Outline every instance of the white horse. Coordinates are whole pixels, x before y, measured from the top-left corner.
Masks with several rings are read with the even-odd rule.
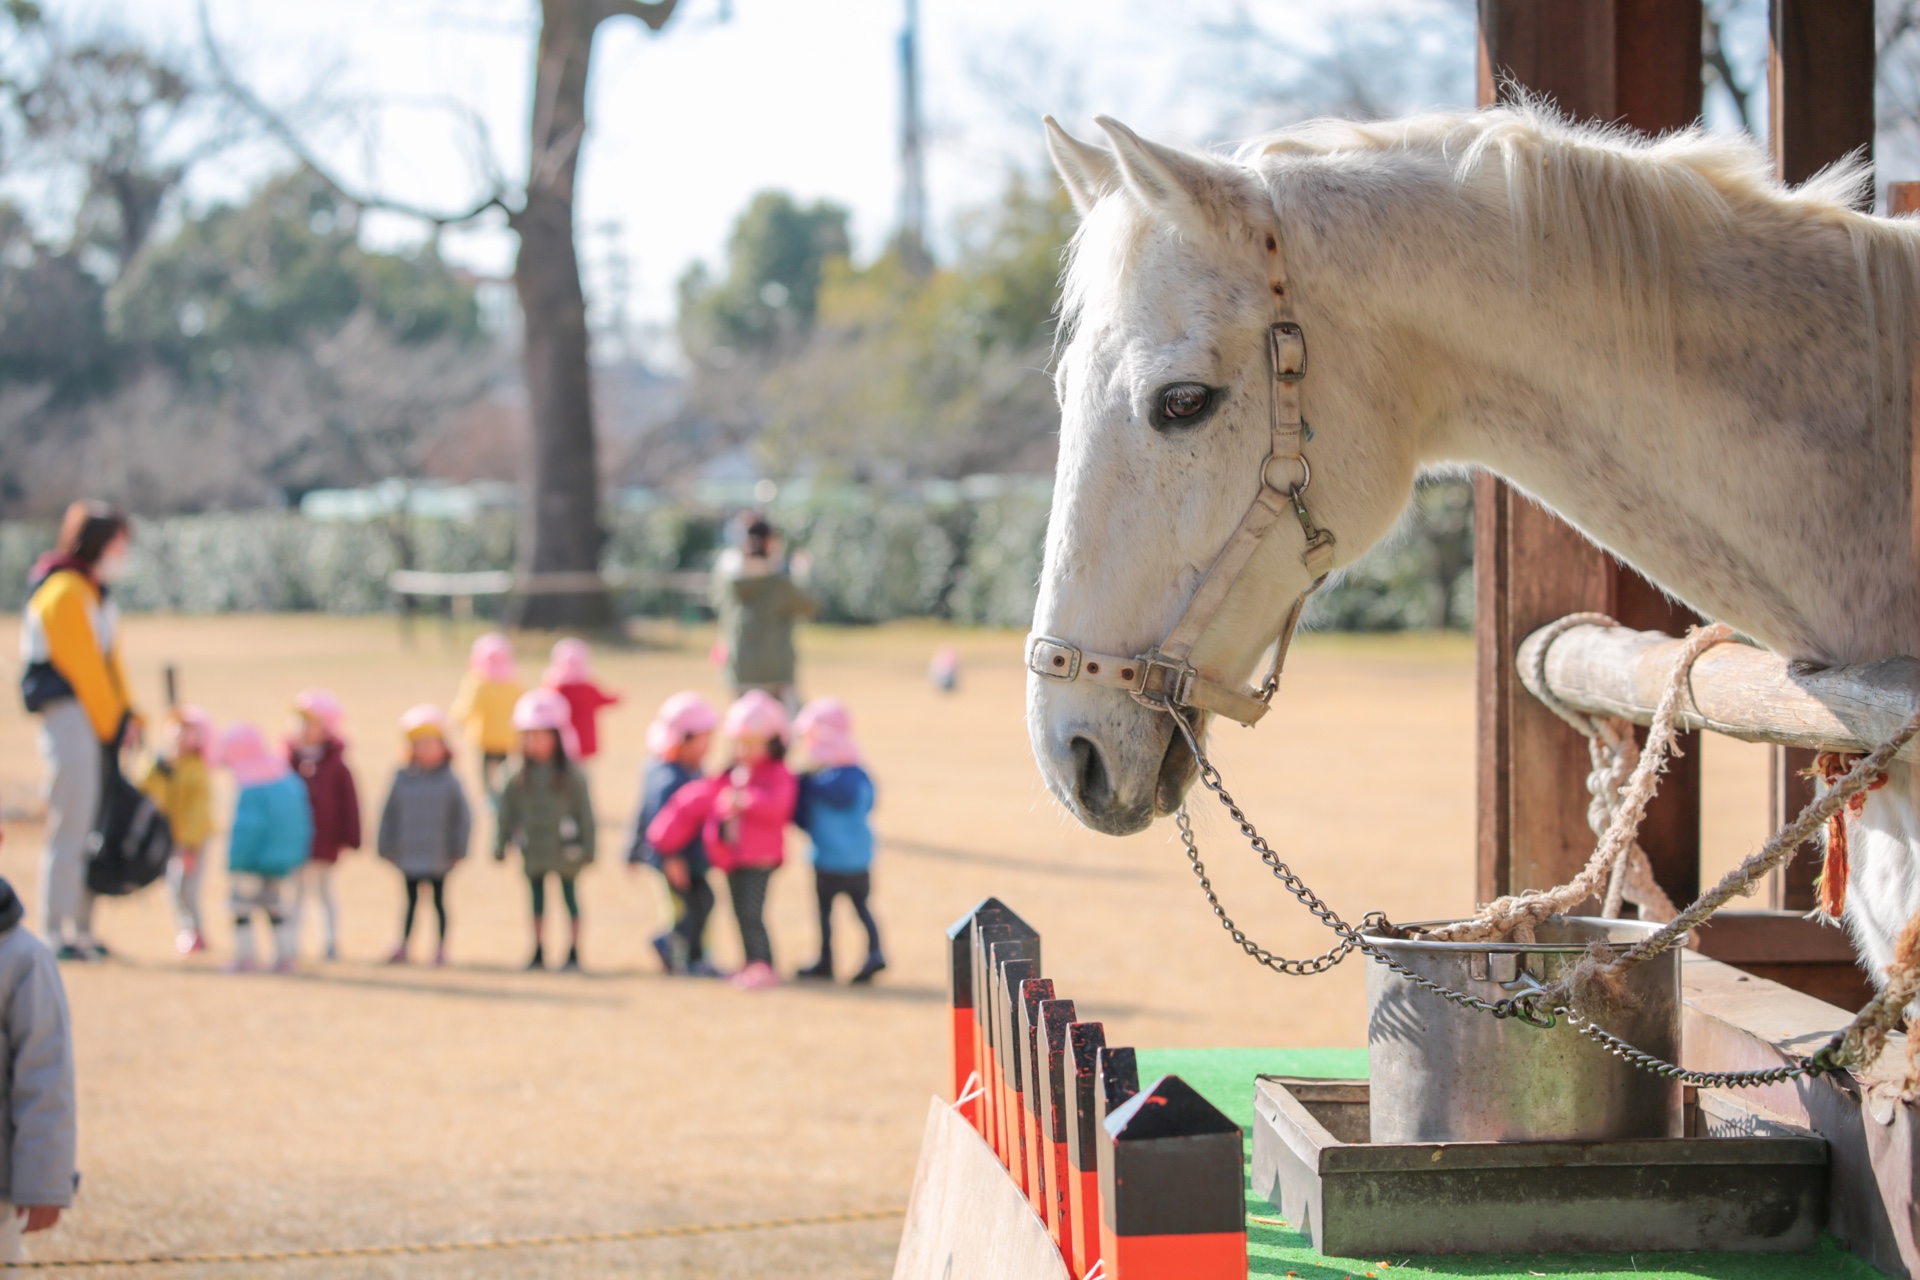
[[[1748,140],[1690,132],[1647,141],[1523,108],[1365,124],[1320,121],[1255,141],[1228,159],[1155,145],[1102,117],[1111,150],[1076,141],[1047,121],[1050,152],[1082,218],[1067,270],[1057,391],[1063,415],[1056,490],[1033,631],[1110,655],[1137,655],[1161,643],[1258,490],[1269,439],[1270,235],[1277,236],[1311,369],[1299,386],[1313,523],[1334,533],[1334,564],[1348,564],[1395,525],[1422,468],[1472,464],[1502,475],[1692,607],[1791,657],[1831,665],[1920,652],[1920,591],[1909,536],[1908,331],[1920,226],[1854,212],[1865,171],[1843,166],[1790,191]],[[1090,828],[1121,835],[1177,807],[1195,771],[1170,717],[1112,688],[1029,675],[1030,740],[1051,792]],[[1899,929],[1920,905],[1913,770],[1899,763],[1858,822],[1846,915],[1863,958],[1878,975]],[[1190,656],[1202,678],[1242,688],[1274,644],[1289,604],[1311,585],[1300,530],[1285,520],[1261,544]]]

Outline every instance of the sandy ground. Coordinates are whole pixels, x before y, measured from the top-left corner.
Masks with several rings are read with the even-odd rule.
[[[585,877],[586,975],[520,973],[530,945],[523,880],[513,867],[474,858],[451,879],[452,966],[386,967],[402,901],[399,877],[377,859],[353,855],[340,867],[345,958],[286,978],[222,975],[231,928],[215,922],[211,956],[186,964],[171,956],[168,909],[157,891],[101,905],[99,927],[117,959],[65,970],[79,1037],[84,1195],[64,1226],[35,1245],[40,1257],[332,1246],[598,1231],[902,1206],[928,1095],[944,1085],[943,927],[984,894],[997,894],[1043,930],[1050,974],[1119,1043],[1162,1046],[1362,1044],[1362,976],[1356,965],[1315,980],[1279,980],[1240,956],[1206,911],[1167,824],[1127,841],[1094,836],[1069,823],[1043,793],[1024,741],[1018,635],[904,627],[807,633],[803,646],[806,687],[850,702],[882,792],[877,900],[894,968],[870,989],[789,986],[761,994],[658,975],[646,943],[664,917],[658,884],[620,865],[650,709],[683,686],[718,693],[703,632],[654,631],[645,647],[601,654],[600,675],[628,698],[605,722],[608,751],[594,767],[602,859]],[[1242,800],[1297,869],[1343,912],[1430,919],[1471,905],[1472,667],[1466,637],[1307,638],[1296,648],[1280,709],[1256,734],[1228,727],[1216,755]],[[305,618],[132,619],[126,642],[134,681],[152,706],[163,661],[178,663],[184,694],[224,719],[248,715],[277,728],[296,688],[326,684],[344,699],[365,804],[376,810],[396,753],[394,718],[414,701],[450,698],[463,652],[428,627],[407,647],[390,621]],[[877,1222],[700,1238],[435,1257],[203,1268],[205,1275],[885,1277],[899,1224]],[[1199,823],[1215,886],[1252,935],[1278,951],[1317,954],[1328,938],[1269,882],[1219,813]],[[0,808],[11,820],[0,869],[33,900],[40,843],[33,722],[7,697],[0,712]],[[1706,749],[1708,862],[1727,866],[1763,834],[1763,753],[1716,741]],[[813,958],[810,874],[792,863],[776,877],[771,910],[778,963],[787,971]],[[923,672],[941,643],[960,648],[966,679],[958,695],[934,693]],[[722,960],[738,954],[724,906],[715,931]],[[855,939],[842,932],[841,971],[857,962]],[[542,655],[530,640],[522,668],[537,673]]]

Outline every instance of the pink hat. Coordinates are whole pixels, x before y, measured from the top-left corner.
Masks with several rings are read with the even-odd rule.
[[[192,728],[199,734],[202,754],[211,758],[217,747],[215,739],[215,723],[210,713],[197,705],[182,704],[170,709],[165,723],[167,731],[177,746],[177,734],[181,728]]]
[[[845,705],[838,698],[824,697],[808,702],[800,711],[794,721],[794,737],[802,743],[811,762],[821,767],[839,767],[859,763],[859,753],[851,732],[851,716]]]
[[[332,736],[338,739],[343,716],[343,709],[334,694],[327,690],[315,688],[303,691],[294,697],[293,706],[296,712],[319,723]]]
[[[411,742],[427,736],[438,736],[444,740],[448,735],[448,728],[445,716],[439,707],[432,704],[418,704],[404,713],[398,722],[404,737]]]
[[[470,648],[469,671],[483,679],[493,681],[511,681],[516,676],[516,662],[511,640],[500,632],[489,632],[477,637]]]
[[[562,745],[569,759],[579,759],[579,743],[572,721],[571,707],[566,698],[551,689],[540,688],[525,693],[516,701],[512,716],[513,727],[521,732],[551,730],[560,735]]]
[[[265,737],[257,726],[246,722],[239,722],[229,727],[220,738],[219,760],[233,775],[236,785],[250,787],[274,781],[289,773],[289,764],[283,756],[269,749]]]
[[[695,736],[713,731],[719,724],[719,714],[708,701],[695,692],[683,691],[668,698],[660,707],[646,734],[646,743],[649,753],[656,758],[663,758],[681,743]]]
[[[566,638],[556,642],[552,649],[550,663],[543,676],[543,683],[554,689],[566,684],[587,682],[591,677],[591,648],[586,642],[573,638]]]
[[[788,729],[788,717],[784,707],[779,701],[763,690],[750,689],[729,706],[723,721],[722,732],[729,738],[748,738],[771,739],[784,737]]]

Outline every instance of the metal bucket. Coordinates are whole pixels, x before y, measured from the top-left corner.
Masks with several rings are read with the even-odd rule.
[[[1682,1136],[1681,1086],[1625,1063],[1563,1023],[1549,1030],[1457,1006],[1420,988],[1376,961],[1367,964],[1371,1082],[1370,1139],[1375,1143],[1565,1140],[1623,1140]],[[1596,940],[1623,949],[1659,928],[1651,922],[1555,916],[1540,924],[1535,943],[1443,943],[1395,940],[1366,931],[1370,944],[1419,975],[1459,992],[1492,1002],[1522,991],[1526,975],[1548,985],[1573,966]],[[1590,1011],[1603,1028],[1668,1061],[1679,1061],[1681,1010],[1678,948],[1629,969],[1623,978],[1634,1003],[1630,1010]]]

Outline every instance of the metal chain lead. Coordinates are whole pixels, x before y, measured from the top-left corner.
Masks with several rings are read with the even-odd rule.
[[[1236,944],[1260,965],[1291,976],[1308,976],[1328,971],[1357,949],[1422,990],[1462,1008],[1503,1019],[1512,1018],[1541,1029],[1551,1029],[1563,1018],[1571,1029],[1631,1066],[1663,1078],[1710,1089],[1752,1087],[1825,1074],[1840,1069],[1834,1061],[1843,1037],[1838,1035],[1810,1058],[1801,1058],[1791,1065],[1767,1070],[1708,1072],[1690,1070],[1637,1048],[1565,1005],[1548,1012],[1536,1008],[1537,993],[1531,991],[1492,1002],[1455,990],[1419,974],[1368,943],[1361,933],[1332,910],[1275,852],[1225,788],[1222,775],[1206,756],[1185,714],[1170,713],[1194,755],[1201,783],[1216,795],[1260,859],[1295,898],[1341,939],[1337,946],[1312,960],[1291,960],[1272,953],[1249,938],[1226,913],[1207,877],[1185,804],[1176,812],[1176,824],[1187,856],[1211,910]],[[1363,926],[1391,930],[1387,916],[1375,910],[1362,919]]]

